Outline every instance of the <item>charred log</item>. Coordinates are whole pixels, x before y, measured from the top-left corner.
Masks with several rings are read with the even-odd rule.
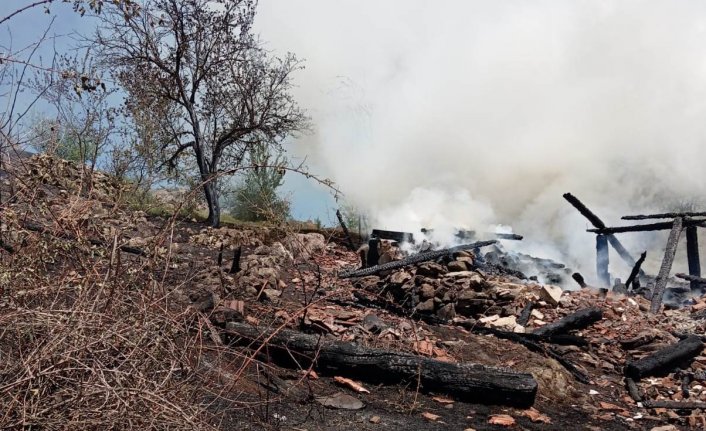
[[[668,239],[663,260],[658,275],[656,279],[652,297],[650,311],[654,313],[658,312],[661,305],[664,292],[669,274],[670,273],[678,242],[683,226],[683,219],[679,217],[674,219],[673,226]]]
[[[464,250],[471,250],[483,247],[497,243],[497,240],[492,240],[488,241],[483,241],[430,252],[420,253],[404,259],[370,267],[365,269],[340,273],[338,278],[361,277],[375,274],[382,271],[396,269],[411,265],[433,260],[442,257],[451,255],[456,252]],[[368,264],[372,263],[368,260]]]
[[[418,382],[424,391],[439,391],[465,400],[487,404],[498,404],[518,406],[531,406],[534,402],[538,386],[531,374],[468,363],[450,363],[401,352],[363,347],[354,343],[326,340],[322,337],[289,330],[272,330],[268,328],[260,328],[241,323],[228,322],[225,332],[232,338],[232,342],[266,350],[271,360],[283,366],[299,367],[312,365],[320,373],[341,374],[376,383]]]
[[[603,317],[603,313],[601,309],[597,307],[592,307],[590,308],[582,309],[576,312],[566,316],[556,321],[538,328],[531,333],[543,337],[548,337],[553,335],[565,333],[572,330],[582,329],[587,327],[596,322],[600,321]]]
[[[690,336],[674,344],[666,347],[652,354],[637,361],[629,363],[625,368],[625,375],[636,380],[649,376],[663,373],[667,373],[676,368],[681,364],[693,360],[693,358],[700,354],[704,347],[704,345],[699,336]]]
[[[380,254],[379,248],[380,240],[376,238],[371,238],[368,242],[368,247],[367,251],[366,264],[367,267],[373,267],[379,264]]]

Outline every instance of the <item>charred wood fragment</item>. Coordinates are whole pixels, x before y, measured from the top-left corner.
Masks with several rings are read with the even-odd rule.
[[[497,240],[491,240],[456,246],[451,248],[421,253],[396,261],[374,266],[360,270],[344,272],[339,274],[339,278],[357,277],[361,277],[375,274],[382,271],[396,269],[411,265],[433,260],[442,257],[451,255],[456,252],[464,250],[471,250],[476,249],[497,243]]]
[[[649,376],[669,372],[683,363],[691,361],[695,357],[700,354],[704,347],[704,345],[699,336],[692,335],[677,343],[666,347],[656,352],[637,361],[632,362],[626,365],[625,370],[625,375],[636,380]]]
[[[535,302],[531,301],[529,301],[522,310],[517,320],[517,324],[522,326],[526,326],[529,321],[531,314],[532,310],[535,306]]]
[[[376,238],[371,238],[368,242],[368,246],[366,263],[367,267],[372,267],[378,265],[380,257],[379,246],[380,240]]]
[[[631,272],[625,284],[626,287],[629,291],[631,288],[631,284],[633,287],[637,287],[635,284],[636,277],[637,277],[641,270],[641,266],[644,262],[646,258],[646,251],[640,255],[640,257],[633,267]],[[639,282],[638,285],[639,287]]]
[[[229,273],[232,274],[238,273],[241,270],[240,263],[242,251],[242,246],[239,246],[238,248],[234,250],[233,259]]]
[[[572,330],[582,329],[587,327],[596,322],[600,321],[603,317],[603,311],[597,307],[591,307],[589,308],[581,309],[556,321],[538,328],[531,332],[533,334],[544,337],[548,337],[553,335],[565,333]]]
[[[667,243],[663,260],[657,277],[655,281],[655,285],[652,296],[650,309],[651,313],[655,313],[659,311],[667,281],[671,269],[679,239],[682,230],[683,224],[682,218],[678,217],[673,220],[673,226],[670,232]]]
[[[221,243],[217,259],[217,265],[220,267],[222,265],[223,257],[224,244],[222,243]]]
[[[393,240],[399,243],[409,242],[410,243],[414,243],[414,238],[412,233],[406,232],[391,231],[378,229],[373,229],[371,235],[379,239]]]
[[[634,380],[627,376],[625,380],[626,384],[626,388],[628,393],[635,402],[642,402],[643,397],[639,388]]]
[[[576,272],[572,274],[572,278],[578,283],[581,288],[584,288],[588,286],[585,282],[584,278],[580,273]]]
[[[531,406],[534,402],[537,390],[537,383],[531,374],[514,372],[510,370],[469,363],[451,363],[402,352],[364,347],[355,343],[327,340],[322,337],[284,329],[280,330],[252,326],[244,323],[228,322],[224,333],[230,336],[232,342],[268,352],[271,360],[283,366],[304,367],[312,365],[319,373],[344,375],[375,383],[419,382],[422,390],[442,392],[465,400],[487,404],[499,404],[517,406]]]
[[[348,229],[345,223],[342,215],[340,211],[340,210],[337,209],[336,214],[337,217],[341,227],[346,237],[347,244],[348,248],[352,251],[354,251],[357,249],[352,240],[352,238]]]

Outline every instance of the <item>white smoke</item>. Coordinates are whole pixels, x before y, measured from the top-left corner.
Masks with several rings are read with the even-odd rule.
[[[609,224],[618,224],[620,214],[665,209],[667,198],[692,199],[706,192],[706,22],[706,3],[697,1],[467,1],[262,0],[257,25],[262,36],[274,51],[293,51],[306,60],[306,69],[297,76],[297,98],[310,111],[316,126],[315,134],[298,142],[299,151],[309,155],[316,168],[333,179],[352,202],[373,214],[376,227],[417,232],[422,226],[443,229],[459,226],[483,231],[500,222],[525,235],[525,250],[562,259],[579,268],[591,268],[594,263],[593,236],[582,231],[590,225],[560,197],[572,191]],[[635,255],[650,245],[652,258],[659,260],[664,236],[626,235],[620,237]]]

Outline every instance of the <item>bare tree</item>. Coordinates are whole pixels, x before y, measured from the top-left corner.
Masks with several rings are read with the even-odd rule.
[[[160,107],[153,113],[160,116],[165,139],[162,145],[165,163],[169,168],[187,168],[194,165],[209,209],[207,223],[217,227],[221,221],[218,188],[219,177],[236,172],[243,167],[245,157],[254,145],[266,145],[280,148],[284,139],[308,127],[308,119],[290,94],[292,73],[301,68],[300,62],[292,53],[278,59],[267,52],[252,31],[257,2],[249,0],[155,0],[144,3],[140,16],[128,16],[118,13],[105,14],[104,30],[98,31],[97,40],[103,48],[104,57],[129,94],[128,101],[147,99]]]

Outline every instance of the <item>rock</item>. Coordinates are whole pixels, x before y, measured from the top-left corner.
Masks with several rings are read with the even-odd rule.
[[[435,288],[431,285],[427,284],[423,284],[420,288],[419,290],[419,294],[422,299],[426,299],[433,298],[435,295]]]
[[[326,241],[324,236],[319,233],[310,233],[302,234],[299,233],[291,235],[283,240],[286,249],[290,251],[296,259],[306,260],[310,259],[313,255],[321,253],[326,250]]]
[[[405,284],[408,281],[412,279],[412,275],[409,273],[403,270],[404,271],[399,271],[394,273],[390,275],[389,280],[389,282],[394,284],[401,285]]]
[[[429,277],[436,278],[441,274],[446,273],[446,269],[438,263],[432,262],[426,262],[418,266],[416,274]]]
[[[474,261],[472,257],[464,256],[460,256],[456,258],[457,261],[465,263],[468,269],[472,268],[474,265]]]
[[[479,320],[480,323],[489,323],[497,320],[501,317],[498,315],[492,315],[490,316],[484,317],[480,319]]]
[[[559,305],[562,293],[563,292],[561,288],[557,286],[547,285],[543,285],[540,290],[540,298],[544,300],[549,304],[555,307]]]
[[[418,311],[422,311],[430,312],[434,310],[434,301],[433,299],[429,299],[420,303],[414,308]]]
[[[272,301],[280,297],[282,293],[279,290],[275,289],[264,289],[262,292],[262,297],[268,300]]]
[[[370,423],[376,424],[380,422],[381,420],[382,419],[378,416],[372,416],[369,420]]]
[[[451,272],[457,272],[464,271],[468,270],[468,269],[465,263],[455,260],[450,262],[447,265],[448,270]]]
[[[363,402],[356,398],[352,396],[341,392],[338,392],[330,396],[316,397],[316,401],[322,405],[329,408],[349,410],[358,410],[363,408],[364,406]]]
[[[354,283],[354,287],[365,290],[371,290],[378,287],[380,281],[380,277],[374,276],[368,276],[358,279]]]
[[[678,429],[676,426],[672,425],[662,425],[664,426],[659,426],[651,428],[650,431],[678,431]]]
[[[514,330],[517,325],[515,316],[508,316],[506,317],[499,318],[490,322],[490,326],[502,329],[510,330]]]
[[[535,317],[536,319],[543,320],[545,316],[544,315],[543,313],[536,309],[532,309],[531,314],[531,316]]]
[[[456,313],[454,304],[446,304],[437,311],[437,316],[443,319],[447,320],[451,320],[456,317]]]

